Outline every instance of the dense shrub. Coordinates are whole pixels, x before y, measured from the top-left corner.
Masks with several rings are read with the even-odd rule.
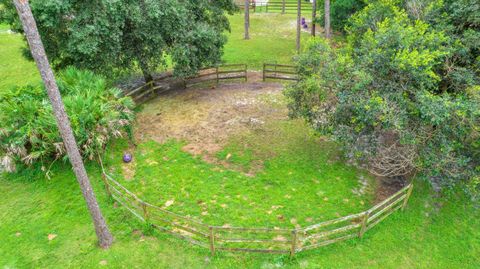
[[[43,170],[49,164],[57,160],[67,158],[64,146],[53,115],[51,106],[44,88],[38,85],[15,88],[0,95],[0,152],[2,165],[9,171],[14,171],[18,163],[29,165],[41,162]],[[109,88],[104,79],[88,71],[80,71],[73,68],[69,68],[59,75],[58,83],[63,99],[80,151],[85,158],[94,159],[111,138],[120,136],[128,131],[133,118],[132,108],[133,104],[132,99],[120,97],[121,92],[117,89]]]
[[[459,182],[467,182],[472,193],[479,188],[480,160],[479,156],[480,126],[480,86],[467,84],[456,90],[446,91],[441,88],[446,75],[443,69],[445,62],[457,52],[451,48],[452,36],[422,20],[415,19],[394,1],[384,0],[373,3],[352,17],[347,46],[335,50],[325,41],[316,41],[310,44],[307,50],[298,59],[298,68],[301,78],[299,82],[288,89],[286,93],[290,100],[291,115],[303,117],[317,130],[324,134],[329,134],[343,145],[349,158],[365,166],[375,174],[391,179],[417,172],[436,186],[452,186]]]

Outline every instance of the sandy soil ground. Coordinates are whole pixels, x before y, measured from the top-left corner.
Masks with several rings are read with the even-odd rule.
[[[229,83],[205,87],[205,85],[167,93],[159,96],[145,104],[144,108],[137,116],[137,121],[135,132],[137,142],[153,139],[158,142],[162,143],[169,139],[176,139],[188,142],[184,150],[196,155],[202,154],[207,159],[223,148],[228,137],[232,134],[254,128],[259,128],[268,121],[287,118],[287,111],[282,93],[283,87],[282,83],[268,82],[260,82],[261,74],[252,72],[249,76],[249,83]]]

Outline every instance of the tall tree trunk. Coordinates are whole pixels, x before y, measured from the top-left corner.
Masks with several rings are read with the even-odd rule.
[[[316,35],[316,24],[315,24],[317,8],[317,0],[313,0],[312,7],[312,28],[311,35],[314,36]]]
[[[298,0],[297,3],[297,29],[296,46],[297,52],[300,52],[300,48],[301,44],[300,45],[301,39],[301,6],[302,0]]]
[[[87,174],[71,128],[69,119],[65,111],[62,99],[51,68],[46,55],[42,41],[38,32],[37,26],[29,5],[28,0],[13,0],[23,26],[24,31],[29,44],[32,55],[39,70],[50,100],[59,130],[61,134],[72,166],[86,202],[95,227],[95,230],[99,241],[99,245],[103,248],[107,248],[113,243],[113,238],[107,226],[99,207]]]
[[[286,8],[286,0],[283,0],[282,3],[282,14],[285,14]]]
[[[325,37],[328,39],[332,38],[331,37],[331,29],[330,12],[330,0],[325,0]]]
[[[143,57],[138,57],[138,63],[139,61],[140,68],[144,77],[145,83],[149,83],[153,81],[153,76],[149,69],[147,64],[146,63],[142,58]]]
[[[250,2],[249,0],[245,0],[245,34],[244,39],[246,40],[250,39],[249,33],[250,19],[250,11],[249,6]]]

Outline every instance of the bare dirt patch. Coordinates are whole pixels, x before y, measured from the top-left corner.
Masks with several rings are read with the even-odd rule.
[[[279,83],[250,82],[248,83],[233,83],[210,86],[201,86],[167,93],[147,102],[143,110],[138,114],[135,135],[138,142],[152,139],[160,143],[173,139],[181,140],[187,143],[184,150],[195,155],[201,155],[208,161],[214,161],[214,154],[224,147],[228,137],[234,134],[252,129],[262,128],[266,122],[288,118],[287,111],[282,93],[283,85]],[[248,81],[258,81],[262,75],[258,73],[250,73]]]

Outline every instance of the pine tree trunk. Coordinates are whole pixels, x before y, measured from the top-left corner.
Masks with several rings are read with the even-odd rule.
[[[330,12],[330,0],[325,0],[325,37],[328,39],[332,38],[331,37],[331,29]]]
[[[249,0],[245,0],[245,35],[244,39],[246,40],[250,39],[249,33],[250,19],[250,13],[249,6],[250,2]]]
[[[300,48],[301,44],[300,45],[301,39],[301,8],[302,0],[298,0],[297,3],[297,29],[296,46],[297,52],[300,52]]]
[[[107,226],[99,207],[87,174],[71,128],[69,119],[67,116],[54,75],[49,63],[34,19],[29,5],[28,0],[14,0],[15,5],[23,26],[24,31],[33,57],[39,70],[47,91],[57,122],[58,127],[64,142],[67,152],[78,182],[80,186],[94,224],[99,243],[102,248],[107,248],[113,243],[113,238]]]
[[[312,7],[312,27],[311,34],[312,36],[316,36],[316,26],[315,22],[317,14],[316,12],[317,10],[317,0],[313,0]]]

